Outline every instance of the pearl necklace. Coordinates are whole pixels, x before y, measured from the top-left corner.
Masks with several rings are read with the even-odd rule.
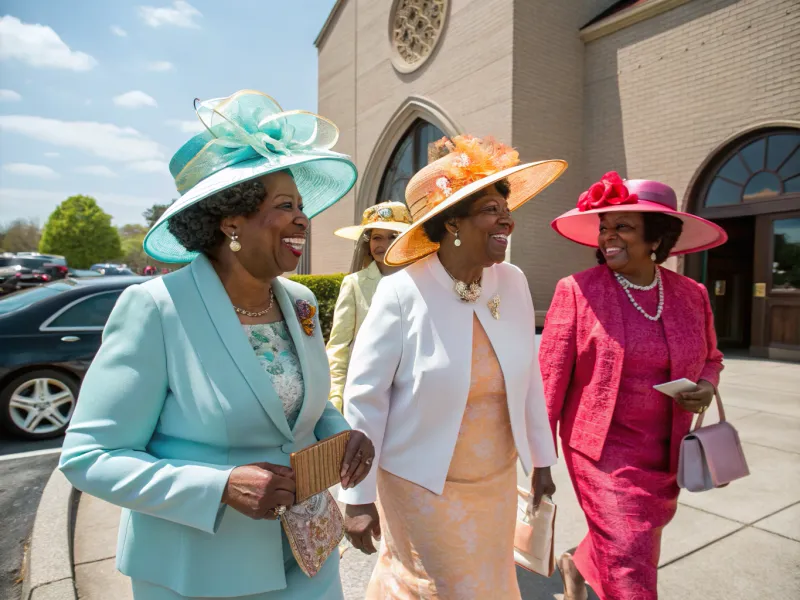
[[[661,317],[663,312],[664,300],[663,284],[659,268],[656,266],[656,273],[654,281],[649,286],[641,286],[634,284],[626,279],[618,273],[614,273],[615,277],[625,292],[633,306],[647,319],[653,321],[658,321]],[[658,290],[659,298],[657,311],[655,315],[648,314],[644,309],[634,298],[630,290],[647,291],[651,290],[658,285]]]
[[[269,303],[266,309],[262,310],[263,311],[252,312],[234,305],[235,312],[241,315],[252,318],[257,318],[261,317],[265,315],[273,308],[274,302],[274,292],[270,288]]]
[[[454,283],[454,290],[462,301],[468,303],[474,303],[478,300],[482,293],[481,278],[469,284],[462,281],[458,280],[442,265],[445,271],[450,277]]]

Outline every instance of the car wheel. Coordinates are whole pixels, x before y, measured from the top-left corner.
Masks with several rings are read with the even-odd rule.
[[[62,372],[49,369],[43,369],[29,372],[10,381],[0,392],[0,423],[9,434],[26,439],[45,439],[60,436],[66,430],[75,408],[78,395],[78,384],[74,378]]]

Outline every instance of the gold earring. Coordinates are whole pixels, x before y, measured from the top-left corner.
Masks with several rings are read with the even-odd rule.
[[[238,240],[238,235],[234,231],[230,237],[231,241],[229,245],[232,252],[239,252],[241,249],[241,244]]]

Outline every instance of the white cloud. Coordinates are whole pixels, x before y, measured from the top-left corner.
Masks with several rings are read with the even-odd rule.
[[[128,165],[131,170],[146,173],[157,173],[170,175],[168,164],[166,162],[157,160],[150,160],[146,161],[135,162]]]
[[[59,177],[58,173],[48,166],[23,163],[11,163],[3,165],[3,170],[14,175],[44,179],[55,179]]]
[[[0,115],[0,133],[6,136],[9,132],[15,133],[60,147],[72,148],[84,151],[101,158],[119,162],[132,162],[165,159],[165,152],[161,145],[132,128],[97,122],[67,121],[32,116],[14,115]]]
[[[108,167],[104,165],[93,165],[89,166],[79,167],[74,170],[78,173],[99,177],[112,178],[117,177],[117,174]]]
[[[114,104],[121,107],[134,109],[148,106],[151,107],[157,107],[157,103],[155,99],[143,92],[138,90],[134,90],[115,97],[113,100]]]
[[[200,133],[207,130],[198,118],[197,120],[170,120],[166,121],[167,125],[174,127],[180,130],[181,132],[195,134]]]
[[[127,37],[128,33],[123,29],[117,25],[113,25],[110,29],[113,34],[119,37]]]
[[[23,97],[17,92],[12,90],[4,89],[0,89],[0,101],[6,102],[4,101],[13,102],[20,101]]]
[[[89,71],[97,65],[97,61],[90,55],[82,52],[71,50],[68,46],[52,28],[39,24],[27,24],[12,16],[2,16],[0,20],[0,60],[16,59],[32,67],[41,68],[53,68],[77,71]]]
[[[56,158],[60,157],[60,153],[56,152],[47,152],[43,155],[46,157],[51,158]]]
[[[147,64],[147,70],[155,72],[166,72],[173,71],[175,68],[172,62],[165,61],[158,61]]]
[[[177,0],[173,2],[172,7],[163,7],[159,8],[148,6],[139,6],[138,9],[141,17],[148,26],[156,28],[165,25],[170,25],[185,28],[200,28],[199,24],[195,22],[195,17],[202,17],[202,13],[187,2],[183,0]]]

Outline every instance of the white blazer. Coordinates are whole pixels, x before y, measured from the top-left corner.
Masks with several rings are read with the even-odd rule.
[[[472,352],[473,314],[477,316],[491,341],[504,375],[511,425],[517,451],[526,472],[556,463],[556,454],[548,420],[536,348],[534,309],[527,279],[518,268],[505,262],[483,270],[483,294],[475,304],[463,303],[453,291],[453,282],[434,254],[391,276],[382,279],[354,346],[344,395],[345,417],[352,427],[365,433],[373,441],[376,450],[375,465],[441,496],[459,433],[470,387]],[[375,502],[377,468],[373,468],[367,478],[357,487],[340,492],[340,500],[353,506]],[[487,302],[496,294],[500,295],[499,320],[492,317]]]

